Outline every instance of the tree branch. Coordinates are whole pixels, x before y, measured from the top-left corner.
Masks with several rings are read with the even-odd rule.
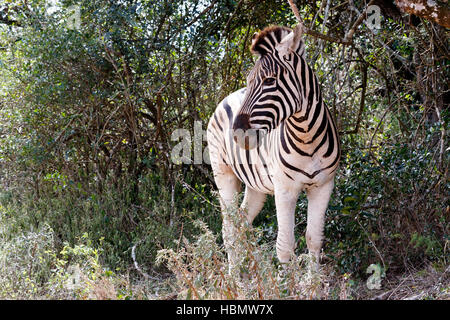
[[[415,15],[432,21],[446,28],[450,28],[450,10],[448,4],[442,4],[438,1],[428,0],[395,0],[396,5],[401,11],[406,13]]]
[[[300,16],[298,9],[292,0],[288,0],[292,10],[298,21],[302,26],[303,32],[316,38],[322,39],[327,41],[332,42],[338,43],[346,45],[351,45],[353,42],[353,35],[359,25],[363,22],[366,17],[367,13],[367,8],[373,4],[376,0],[372,0],[367,4],[366,8],[360,15],[349,31],[343,39],[337,38],[327,35],[321,33],[306,27],[305,26]]]
[[[361,68],[362,70],[362,83],[361,87],[362,89],[359,108],[357,119],[355,126],[353,130],[344,131],[343,134],[357,134],[360,126],[360,123],[362,119],[362,114],[364,110],[366,93],[367,85],[367,77],[368,67],[366,64],[362,64]]]

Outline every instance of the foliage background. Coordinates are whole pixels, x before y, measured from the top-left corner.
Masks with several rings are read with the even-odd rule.
[[[204,231],[193,222],[200,219],[216,234],[220,234],[221,220],[210,168],[207,164],[173,164],[170,158],[172,147],[171,135],[177,127],[193,131],[194,121],[202,121],[204,129],[217,103],[231,92],[245,86],[245,78],[254,61],[248,49],[252,34],[271,24],[294,26],[296,22],[287,1],[178,0],[84,1],[7,0],[0,4],[0,259],[0,296],[10,298],[62,297],[67,298],[149,298],[157,296],[170,274],[164,264],[154,264],[158,249],[179,248],[181,238],[193,239]],[[366,279],[365,270],[372,263],[379,264],[392,277],[426,269],[441,270],[448,282],[449,210],[448,189],[449,56],[448,29],[425,19],[401,13],[392,1],[375,1],[381,8],[381,30],[373,33],[364,23],[359,26],[349,46],[305,35],[308,60],[319,78],[325,100],[336,119],[342,142],[342,163],[326,219],[324,261],[338,274],[359,281]],[[365,1],[296,1],[307,27],[342,40],[366,6]],[[273,245],[276,233],[275,206],[271,198],[254,224],[261,232],[258,244]],[[296,220],[297,254],[305,253],[306,202],[303,196],[298,203]],[[86,290],[61,290],[74,267],[81,268]],[[67,28],[72,5],[80,7],[81,25],[75,29]],[[89,257],[87,265],[79,265],[78,257]],[[103,288],[115,287],[113,296]],[[149,275],[159,281],[148,281]]]

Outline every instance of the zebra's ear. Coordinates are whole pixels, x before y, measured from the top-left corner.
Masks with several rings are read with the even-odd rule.
[[[253,54],[257,55],[262,56],[266,54],[272,54],[276,50],[284,50],[281,42],[290,34],[292,34],[292,30],[286,27],[275,26],[271,26],[264,29],[258,33],[255,33],[252,38],[252,44],[250,49]]]
[[[304,55],[304,44],[302,40],[303,30],[303,26],[302,24],[298,24],[293,30],[293,31],[284,38],[280,43],[285,51],[285,54],[289,54],[292,52],[296,52],[300,55]]]
[[[251,49],[253,52],[253,49],[255,46],[258,36],[259,33],[257,32],[255,32],[252,37]]]
[[[292,41],[290,49],[297,52],[302,43],[303,28],[303,24],[301,23],[300,23],[294,28],[293,33],[294,35]]]

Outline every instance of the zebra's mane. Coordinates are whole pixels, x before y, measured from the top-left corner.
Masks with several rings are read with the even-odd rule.
[[[270,52],[270,48],[273,48],[276,44],[280,43],[283,38],[292,31],[291,29],[286,27],[280,26],[270,26],[265,28],[261,31],[259,33],[255,33],[253,37],[251,48],[251,53],[256,54],[263,55]]]

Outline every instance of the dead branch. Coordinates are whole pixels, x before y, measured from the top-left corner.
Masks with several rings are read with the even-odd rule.
[[[367,15],[367,8],[372,5],[376,1],[372,0],[367,4],[366,8],[360,15],[344,38],[342,39],[330,36],[316,31],[306,27],[305,26],[300,16],[298,9],[292,0],[288,0],[290,6],[300,25],[302,26],[303,32],[317,38],[331,42],[347,45],[351,45],[353,42],[353,36],[358,26],[363,22]]]
[[[395,0],[396,6],[402,11],[406,13],[418,16],[434,22],[446,28],[450,28],[450,10],[448,4],[442,3],[441,5],[438,1],[428,0]]]

